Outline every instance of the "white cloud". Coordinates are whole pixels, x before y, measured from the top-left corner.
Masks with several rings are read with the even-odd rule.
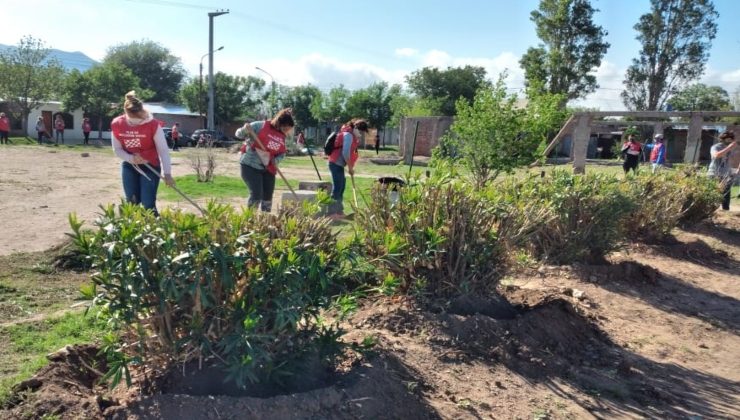
[[[395,55],[402,57],[409,57],[416,56],[419,52],[418,50],[411,48],[399,48],[395,50]]]
[[[586,96],[586,98],[571,102],[571,105],[576,106],[592,108],[597,108],[603,111],[607,111],[626,110],[620,95],[623,88],[623,81],[626,70],[626,68],[617,67],[615,64],[603,59],[601,65],[592,73],[596,76],[599,87],[596,91]]]

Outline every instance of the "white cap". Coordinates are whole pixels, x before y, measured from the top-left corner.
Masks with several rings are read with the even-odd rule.
[[[661,139],[663,138],[663,134],[659,133],[654,135],[654,139]]]

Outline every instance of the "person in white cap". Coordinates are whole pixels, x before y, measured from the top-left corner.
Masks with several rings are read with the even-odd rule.
[[[646,144],[645,146],[650,152],[650,160],[652,167],[652,173],[654,174],[660,170],[665,164],[666,148],[664,143],[664,139],[663,134],[659,133],[654,135],[654,142],[650,144]]]

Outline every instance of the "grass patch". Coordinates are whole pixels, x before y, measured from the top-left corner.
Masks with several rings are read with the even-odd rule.
[[[17,253],[5,256],[0,256],[0,322],[10,322],[40,314],[48,314],[68,307],[72,303],[80,298],[79,288],[89,281],[89,274],[54,269],[50,263],[56,254],[56,250],[36,253]]]
[[[0,328],[0,339],[3,344],[0,345],[0,406],[4,403],[9,396],[13,385],[32,376],[39,369],[48,364],[46,355],[68,345],[94,342],[102,337],[108,330],[105,322],[91,313],[84,317],[82,312],[66,313],[62,316],[34,323],[21,324]]]
[[[241,177],[232,177],[220,175],[215,176],[213,182],[198,182],[196,175],[186,175],[180,177],[176,177],[177,187],[184,193],[192,198],[204,198],[225,199],[242,197],[246,200],[248,190]],[[370,191],[377,181],[373,178],[355,176],[358,197],[358,203],[361,207],[365,206],[363,198],[369,199]],[[168,201],[178,201],[182,199],[180,195],[172,189],[162,185],[158,192],[159,199]],[[347,184],[344,195],[344,201],[346,208],[354,201],[353,197],[351,179],[347,175]],[[276,180],[276,189],[275,198],[279,194],[288,190],[284,181],[278,176]],[[298,188],[299,180],[289,180],[290,185],[294,190]]]

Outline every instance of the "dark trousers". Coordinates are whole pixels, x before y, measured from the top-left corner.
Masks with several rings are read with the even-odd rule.
[[[0,131],[0,144],[8,144],[8,138],[9,140],[8,133],[9,135],[8,131],[3,131]]]
[[[335,164],[329,161],[329,167],[332,178],[332,189],[331,196],[333,200],[329,207],[328,214],[343,214],[343,197],[346,186],[346,178],[344,170],[344,167]]]
[[[267,212],[271,212],[273,194],[276,180],[274,175],[265,170],[260,170],[247,165],[241,164],[241,176],[248,188],[250,193],[247,203],[249,207],[256,207],[259,205],[261,210]]]
[[[90,132],[83,132],[84,138],[84,144],[87,145],[89,140],[89,136]]]
[[[626,154],[625,159],[622,166],[625,173],[626,174],[628,173],[630,169],[634,171],[636,174],[639,162],[639,156],[637,155],[632,155]]]
[[[724,210],[730,210],[731,195],[731,191],[733,183],[733,179],[730,175],[729,179],[725,180],[722,193],[723,193],[722,208]]]

